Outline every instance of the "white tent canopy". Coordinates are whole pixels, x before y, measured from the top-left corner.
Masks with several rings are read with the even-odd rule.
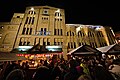
[[[70,55],[77,50],[83,46],[84,45],[80,46],[75,49],[74,49],[67,54]]]
[[[80,46],[75,49],[74,49],[67,54],[68,55],[87,55],[85,54],[90,55],[92,55],[90,54],[95,55],[97,53],[102,53],[100,51],[95,48],[92,47],[88,45],[84,45]]]
[[[116,45],[117,44],[113,44],[113,45],[106,46],[97,48],[95,48],[103,53],[105,53],[109,51],[112,47]]]
[[[103,53],[120,53],[120,45],[116,44],[112,44],[112,45],[102,47],[96,48],[98,50],[102,52]]]

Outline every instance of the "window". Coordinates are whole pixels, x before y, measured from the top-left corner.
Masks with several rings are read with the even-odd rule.
[[[47,42],[47,45],[50,45],[50,42]]]
[[[30,45],[30,42],[28,40],[27,45]]]
[[[74,36],[74,32],[72,32],[72,36]]]
[[[35,11],[29,11],[28,14],[36,14]],[[30,8],[33,10],[35,9]]]
[[[22,34],[26,34],[25,33],[26,28],[23,28],[23,30]]]
[[[67,32],[67,36],[69,36],[69,32]]]
[[[77,33],[79,34],[77,35],[82,37],[84,34],[82,36],[82,32],[80,31]]]
[[[23,45],[26,45],[26,42],[24,42]]]
[[[62,32],[62,28],[61,31],[61,35],[63,35]]]
[[[46,28],[44,28],[44,35],[46,35]]]
[[[26,25],[28,21],[28,17],[27,16],[25,23]]]
[[[70,43],[68,43],[68,48],[70,48]]]
[[[30,17],[28,25],[29,23],[30,25],[32,17]]]
[[[55,16],[59,17],[63,15],[60,14],[60,12],[57,12],[56,11]]]
[[[44,9],[43,12],[43,14],[48,14],[48,9]]]
[[[57,29],[54,30],[54,35],[56,35],[56,34],[57,30],[56,32]]]
[[[59,28],[58,30],[58,36],[59,34]]]
[[[30,11],[27,13],[30,14],[32,12]]]
[[[56,39],[54,39],[54,45],[57,45]]]
[[[29,30],[29,28],[27,28],[26,34],[28,34]]]
[[[32,28],[30,28],[30,33],[29,33],[31,36],[32,32]]]
[[[32,22],[33,25],[34,23],[34,21],[35,17],[33,17]]]
[[[41,28],[40,35],[43,35],[43,28]]]
[[[74,41],[74,48],[76,48],[76,43]]]
[[[17,16],[17,18],[20,18],[20,16]]]
[[[20,40],[19,46],[22,46],[22,42]]]
[[[43,21],[48,21],[49,18],[44,16],[42,18]]]
[[[70,37],[71,35],[71,30],[70,32]]]
[[[71,43],[71,48],[74,48],[72,42]]]
[[[81,46],[81,43],[79,41],[79,46]]]
[[[57,16],[57,13],[55,13],[55,16]]]
[[[55,43],[54,41],[54,45],[57,45],[56,41]]]
[[[43,45],[46,45],[46,41],[47,43],[46,39],[43,39]]]
[[[41,31],[43,31],[43,28],[41,28]]]
[[[61,45],[63,45],[63,42],[61,42]]]
[[[43,45],[46,45],[46,42],[43,41]]]

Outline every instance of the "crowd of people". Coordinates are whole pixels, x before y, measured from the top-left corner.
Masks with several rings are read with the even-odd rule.
[[[24,62],[21,66],[20,64],[20,61],[5,61],[0,64],[0,70],[1,68],[0,75],[0,80],[120,80],[120,59],[119,57],[115,59],[112,57],[108,58],[108,57],[105,59],[93,57],[82,57],[80,58],[76,57],[68,60],[62,59],[64,58],[55,60],[54,59],[44,60],[40,60],[38,65],[37,68],[32,75],[28,75],[29,71],[30,71],[29,67],[28,62]]]

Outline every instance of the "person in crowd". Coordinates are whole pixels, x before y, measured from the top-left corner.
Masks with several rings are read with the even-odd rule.
[[[68,71],[67,66],[65,64],[61,63],[58,65],[58,66],[60,70],[61,71],[59,75],[59,79],[57,80],[64,80],[64,76]]]
[[[48,68],[48,64],[47,60],[44,60],[44,62],[43,66],[47,66]]]
[[[7,68],[10,64],[10,62],[6,61],[4,62],[3,63],[2,70],[0,74],[0,80],[1,80],[5,79],[5,73]]]
[[[25,75],[23,71],[24,70],[19,69],[15,69],[13,70],[7,75],[5,80],[25,80],[26,78],[25,79]]]
[[[89,59],[88,58],[84,58],[80,65],[82,67],[83,67],[84,74],[85,73],[88,75],[90,75],[89,64]]]
[[[78,62],[76,60],[72,59],[69,61],[68,60],[69,68],[69,72],[66,73],[64,77],[64,80],[77,80],[80,75],[83,74],[83,68],[81,67],[80,66]]]
[[[27,60],[25,64],[25,69],[28,70],[29,69],[29,65]]]
[[[59,77],[59,76],[61,72],[58,66],[59,64],[57,61],[54,65],[54,67],[51,72],[51,80],[54,80]]]
[[[38,71],[35,71],[31,80],[50,80],[50,71],[48,67],[44,66],[40,66],[37,70]]]
[[[21,68],[24,69],[26,68],[26,66],[25,62],[22,62],[22,64]]]
[[[88,75],[84,74],[80,76],[77,80],[94,80]]]
[[[11,63],[9,62],[6,67],[4,73],[4,78],[2,79],[5,79],[8,74],[13,70],[15,69],[19,69],[20,68],[18,64],[17,65],[16,61],[11,61]]]
[[[108,68],[111,70],[108,70],[118,75],[119,77],[120,75],[120,60],[118,59],[113,61],[113,65],[110,65],[112,66]]]
[[[105,68],[101,66],[95,66],[94,69],[94,75],[93,73],[94,77],[94,80],[116,80],[114,78],[109,71]]]
[[[109,69],[109,68],[113,63],[114,57],[113,56],[111,57],[106,59],[106,69],[110,70]]]

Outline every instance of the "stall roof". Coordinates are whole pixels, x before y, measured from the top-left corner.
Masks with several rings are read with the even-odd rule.
[[[22,56],[16,56],[16,54],[14,53],[0,53],[0,61],[9,61],[22,60],[26,60],[26,58]]]
[[[120,45],[116,44],[112,44],[112,45],[101,47],[97,48],[97,50],[101,51],[103,53],[108,53],[113,52],[120,51]]]
[[[74,55],[74,54],[79,55],[82,54],[80,55],[87,54],[91,54],[102,53],[100,51],[95,48],[92,47],[88,45],[83,45],[81,46],[80,46],[73,50],[68,53],[68,55]]]

